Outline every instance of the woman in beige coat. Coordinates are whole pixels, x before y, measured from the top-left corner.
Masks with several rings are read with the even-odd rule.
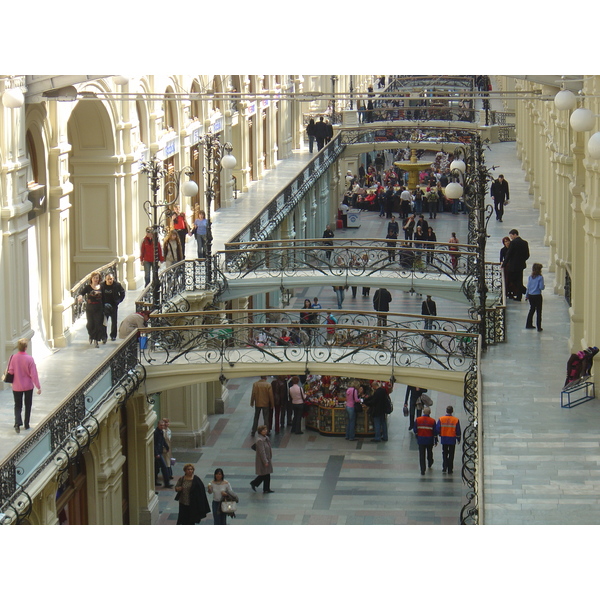
[[[273,493],[270,487],[270,475],[273,471],[272,460],[272,450],[270,441],[267,435],[268,428],[264,425],[260,425],[257,430],[256,443],[255,471],[257,476],[254,480],[249,482],[254,492],[258,486],[263,482],[263,493]]]

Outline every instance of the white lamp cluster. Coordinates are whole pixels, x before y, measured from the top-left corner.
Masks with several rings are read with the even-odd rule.
[[[555,106],[559,110],[573,110],[570,119],[570,124],[572,129],[577,132],[587,132],[593,130],[595,123],[596,116],[591,110],[581,107],[576,109],[578,97],[574,93],[569,90],[563,89],[557,93],[554,99]],[[588,152],[591,158],[596,159],[600,159],[600,132],[596,132],[590,138],[588,142]]]
[[[451,182],[446,185],[445,191],[445,195],[450,199],[459,199],[463,194],[463,187],[460,183],[456,182]],[[450,171],[454,172],[459,171],[463,176],[466,170],[466,165],[463,160],[457,159],[452,161],[450,165]]]

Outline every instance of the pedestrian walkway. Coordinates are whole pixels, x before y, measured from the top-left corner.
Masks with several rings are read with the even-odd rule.
[[[490,219],[487,261],[498,260],[502,237],[515,227],[529,243],[531,256],[525,276],[534,262],[542,263],[546,287],[543,297],[543,332],[524,329],[529,304],[508,300],[508,343],[489,348],[483,360],[483,395],[485,524],[590,524],[600,522],[600,443],[598,439],[598,423],[600,407],[595,400],[571,409],[560,408],[560,391],[564,383],[569,352],[569,309],[564,297],[553,294],[555,276],[547,270],[549,250],[544,244],[544,229],[540,224],[543,220],[528,193],[528,186],[515,151],[515,143],[494,144],[486,154],[487,165],[499,165],[493,176],[503,173],[510,186],[510,201],[502,223]]]

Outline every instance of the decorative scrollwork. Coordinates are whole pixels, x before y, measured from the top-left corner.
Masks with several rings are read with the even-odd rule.
[[[473,364],[465,375],[464,396],[463,404],[467,415],[468,424],[463,433],[463,452],[462,479],[468,487],[467,500],[461,511],[460,518],[461,524],[479,524],[479,480],[480,476],[479,457],[480,448],[479,444],[478,397],[478,384],[477,367]]]

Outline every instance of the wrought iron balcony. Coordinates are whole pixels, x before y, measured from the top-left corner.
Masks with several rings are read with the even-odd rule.
[[[32,507],[32,501],[27,489],[52,462],[59,472],[65,470],[80,450],[86,449],[99,433],[99,425],[95,416],[107,401],[116,394],[120,403],[125,402],[145,378],[145,368],[139,364],[137,335],[133,334],[90,377],[62,402],[60,406],[40,424],[34,430],[19,447],[0,464],[0,524],[18,524],[28,517]]]

